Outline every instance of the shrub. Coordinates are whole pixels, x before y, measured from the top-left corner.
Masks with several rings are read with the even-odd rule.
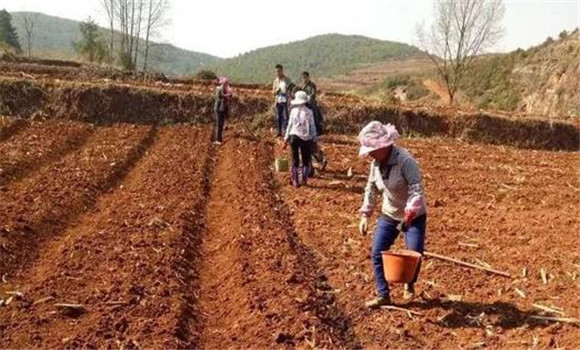
[[[563,39],[567,38],[568,34],[566,30],[564,30],[559,34],[559,38],[562,39]]]
[[[396,76],[386,79],[385,84],[388,89],[392,89],[397,87],[399,86],[408,85],[411,79],[410,76],[406,75],[398,75],[400,76]]]
[[[208,70],[201,70],[194,75],[193,79],[196,80],[215,80],[218,78],[214,71]]]

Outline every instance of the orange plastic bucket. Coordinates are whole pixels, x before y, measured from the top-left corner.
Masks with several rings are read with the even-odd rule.
[[[383,251],[382,254],[384,271],[386,280],[392,283],[409,283],[413,279],[414,275],[422,256],[420,253],[409,250],[401,250],[397,251]]]

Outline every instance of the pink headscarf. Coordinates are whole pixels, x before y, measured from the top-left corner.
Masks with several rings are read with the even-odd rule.
[[[228,78],[224,76],[220,76],[218,80],[220,85],[221,85],[223,90],[222,90],[224,94],[229,95],[232,93],[232,90],[229,84]]]
[[[359,153],[361,157],[365,156],[372,151],[391,146],[399,136],[399,134],[395,126],[389,123],[387,124],[383,124],[377,121],[372,121],[362,129],[358,136],[361,146]]]

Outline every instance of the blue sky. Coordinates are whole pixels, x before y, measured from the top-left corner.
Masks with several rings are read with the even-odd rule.
[[[428,21],[432,13],[432,2],[427,0],[416,1],[372,0],[303,0],[283,1],[261,0],[170,0],[169,24],[157,36],[158,40],[171,43],[180,47],[224,57],[229,57],[260,47],[302,39],[315,35],[329,33],[358,34],[381,39],[405,42],[415,44],[415,29],[418,22]],[[524,48],[541,43],[549,36],[555,37],[563,30],[569,30],[579,26],[580,10],[580,0],[524,1],[505,1],[506,11],[504,21],[505,35],[492,51],[509,51],[519,47]],[[106,25],[106,17],[99,0],[0,0],[0,8],[5,8],[9,11],[36,11],[67,18],[82,20],[90,15],[102,24]]]

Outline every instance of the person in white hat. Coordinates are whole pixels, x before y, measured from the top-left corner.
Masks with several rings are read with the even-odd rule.
[[[363,157],[368,155],[373,159],[364,195],[364,200],[360,212],[362,216],[359,227],[360,233],[366,236],[368,229],[368,219],[372,214],[376,206],[378,192],[382,192],[383,199],[381,212],[373,237],[372,259],[374,275],[377,289],[377,297],[367,302],[366,306],[370,308],[378,308],[391,303],[389,286],[384,275],[382,256],[382,252],[389,249],[399,234],[399,230],[404,231],[406,248],[423,254],[424,248],[427,218],[426,202],[420,169],[418,163],[408,151],[395,145],[399,134],[393,125],[372,121],[362,129],[359,135],[360,147],[359,156]],[[413,279],[410,283],[405,285],[404,296],[405,300],[414,298],[414,285],[419,274],[420,266],[418,266]]]
[[[292,152],[292,158],[291,177],[293,186],[298,187],[307,184],[307,180],[310,174],[311,162],[311,157],[312,143],[316,141],[317,135],[313,112],[306,105],[309,100],[308,95],[303,91],[297,91],[294,99],[290,102],[293,107],[290,113],[287,129],[286,129],[284,149],[290,144]],[[302,159],[302,182],[300,182],[300,155]]]

